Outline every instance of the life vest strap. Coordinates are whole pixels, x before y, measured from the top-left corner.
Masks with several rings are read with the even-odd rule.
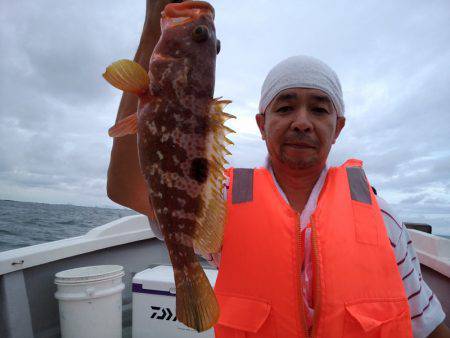
[[[232,193],[232,204],[237,204],[242,203],[249,202],[253,201],[253,179],[254,169],[240,168],[235,168],[233,172]]]
[[[369,185],[364,172],[361,167],[347,167],[346,170],[351,194],[351,198],[353,201],[357,201],[362,203],[372,205],[371,197],[369,189]]]

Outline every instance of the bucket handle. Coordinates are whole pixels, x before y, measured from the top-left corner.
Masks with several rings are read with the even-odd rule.
[[[85,292],[81,292],[68,294],[64,292],[58,291],[55,294],[55,298],[59,300],[72,301],[76,301],[93,299],[98,298],[105,297],[109,296],[113,294],[122,292],[125,286],[122,282],[114,287],[103,290],[97,290],[93,287],[90,287],[85,290]]]

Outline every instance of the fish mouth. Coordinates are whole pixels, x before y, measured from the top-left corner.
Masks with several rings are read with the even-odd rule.
[[[169,26],[176,26],[191,22],[197,19],[203,15],[209,15],[214,21],[215,13],[214,9],[209,3],[202,1],[186,1],[179,3],[172,3],[167,5],[162,13],[162,17],[166,24],[169,24]]]

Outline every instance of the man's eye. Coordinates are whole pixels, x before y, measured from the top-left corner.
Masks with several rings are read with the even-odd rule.
[[[283,106],[277,109],[276,110],[277,113],[283,113],[290,112],[292,109],[292,107],[288,106]]]
[[[328,114],[328,110],[324,108],[318,107],[316,107],[312,109],[313,112],[318,115],[327,114]]]

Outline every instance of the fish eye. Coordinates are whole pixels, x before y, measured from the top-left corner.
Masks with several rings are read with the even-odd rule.
[[[194,41],[198,42],[202,42],[206,41],[209,37],[209,32],[208,27],[207,27],[204,25],[199,25],[201,26],[197,26],[192,33],[192,37]]]
[[[221,49],[221,41],[219,40],[217,40],[216,44],[216,48],[217,54],[219,54]]]

